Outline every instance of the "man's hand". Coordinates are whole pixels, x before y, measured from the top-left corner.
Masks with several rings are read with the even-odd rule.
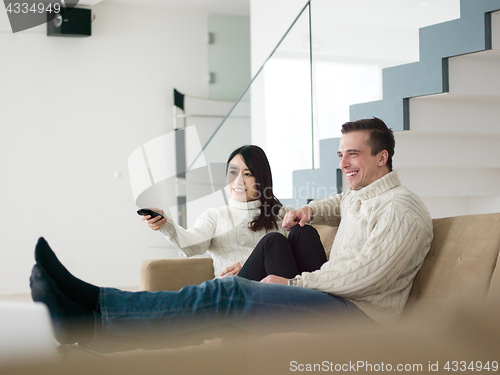
[[[221,274],[220,276],[223,277],[234,275],[237,275],[241,269],[242,267],[241,263],[239,262],[237,262],[237,263],[231,266],[227,267],[226,268]]]
[[[288,231],[290,231],[294,226],[298,224],[302,227],[311,221],[313,211],[311,207],[306,205],[299,209],[290,211],[285,214],[282,224],[282,227]]]
[[[161,216],[157,216],[153,218],[152,219],[150,215],[144,215],[143,217],[142,215],[142,220],[147,222],[147,224],[152,230],[156,231],[167,222],[167,218],[165,217],[164,218],[160,220]],[[163,216],[165,216],[163,211],[164,210],[162,210],[158,208],[150,208],[151,210],[161,214]]]
[[[269,275],[260,281],[261,282],[266,283],[277,284],[288,285],[288,279],[278,276],[273,275]]]

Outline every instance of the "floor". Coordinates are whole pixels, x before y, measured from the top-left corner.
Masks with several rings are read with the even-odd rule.
[[[10,295],[0,295],[0,301],[5,301],[24,302],[32,302],[32,299],[30,294],[14,294]]]

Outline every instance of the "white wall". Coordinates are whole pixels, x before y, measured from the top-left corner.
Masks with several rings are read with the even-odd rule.
[[[1,181],[0,294],[29,292],[28,279],[34,261],[33,250],[39,236],[44,236],[70,271],[89,282],[106,286],[126,287],[138,285],[139,265],[142,259],[168,256],[167,242],[160,234],[151,232],[136,214],[127,171],[127,158],[131,152],[145,142],[172,130],[173,87],[194,96],[208,97],[208,81],[207,14],[164,9],[100,4],[94,7],[93,35],[88,38],[58,38],[45,36],[45,25],[13,35],[5,12],[0,12],[0,175]]]

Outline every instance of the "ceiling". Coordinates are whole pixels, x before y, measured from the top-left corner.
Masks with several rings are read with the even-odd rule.
[[[458,17],[457,11],[459,6],[459,0],[351,0],[346,2],[337,0],[325,1],[320,2],[324,8],[330,2],[331,12],[324,12],[329,18],[333,14],[357,14],[357,19],[364,14],[370,15],[362,22],[368,24],[372,23],[379,24],[387,21],[393,24],[400,22],[405,23],[400,27],[419,27],[440,22],[444,19],[450,19]],[[250,16],[250,0],[79,0],[79,5],[92,6],[98,3],[166,8],[180,10],[205,12],[214,15]],[[413,15],[410,17],[400,17],[401,14]],[[336,21],[342,23],[342,17]],[[365,12],[358,12],[362,8]],[[377,13],[377,17],[372,16]]]
[[[98,3],[105,3],[121,5],[127,5],[153,7],[159,7],[179,10],[194,11],[207,12],[213,15],[250,16],[250,0],[80,0],[79,4],[92,6]]]

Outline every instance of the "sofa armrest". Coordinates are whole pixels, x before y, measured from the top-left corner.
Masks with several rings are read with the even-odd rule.
[[[159,291],[163,290],[172,291],[176,291],[187,285],[197,285],[203,282],[214,278],[214,270],[211,258],[199,257],[201,258],[177,259],[163,259],[145,260],[141,263],[140,272],[140,290],[147,291]]]

